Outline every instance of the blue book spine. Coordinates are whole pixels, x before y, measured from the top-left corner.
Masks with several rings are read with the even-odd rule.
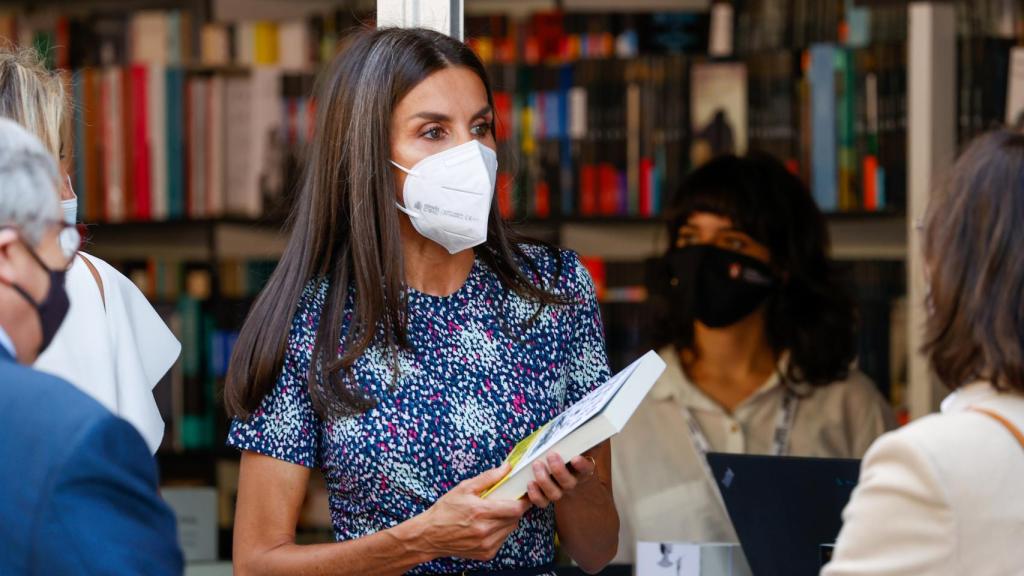
[[[184,166],[183,162],[184,146],[183,125],[184,121],[183,100],[183,90],[184,74],[181,69],[173,68],[168,68],[166,83],[167,144],[168,180],[167,185],[168,217],[173,220],[184,218]]]
[[[811,186],[814,198],[823,212],[834,212],[838,210],[838,173],[836,72],[836,47],[830,44],[819,44],[811,46],[809,78],[811,88],[812,122],[811,141]]]
[[[878,210],[883,210],[887,207],[885,183],[885,170],[883,167],[879,167],[876,172],[877,209]]]

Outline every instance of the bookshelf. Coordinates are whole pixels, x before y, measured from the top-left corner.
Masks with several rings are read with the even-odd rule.
[[[505,173],[497,201],[524,232],[580,252],[605,286],[604,312],[613,362],[620,364],[640,345],[645,259],[660,254],[666,244],[659,208],[690,167],[692,72],[698,65],[739,64],[746,69],[750,146],[769,150],[809,178],[812,161],[804,116],[809,95],[803,56],[812,43],[830,43],[839,53],[870,56],[876,44],[897,54],[907,39],[906,8],[878,8],[883,15],[869,28],[876,41],[845,47],[839,35],[840,0],[792,0],[806,10],[811,4],[834,7],[815,16],[819,28],[770,10],[775,1],[735,1],[736,51],[727,59],[707,57],[707,0],[640,0],[626,3],[605,0],[464,0],[470,41],[487,62],[498,94],[503,166],[518,166]],[[147,288],[159,308],[178,324],[193,323],[222,342],[216,351],[203,335],[189,340],[190,375],[176,373],[179,388],[202,390],[198,397],[170,400],[200,419],[195,422],[204,437],[196,446],[179,436],[159,455],[166,483],[221,486],[222,500],[232,497],[217,470],[230,470],[238,455],[220,448],[227,420],[216,401],[231,332],[237,330],[260,277],[281,256],[284,210],[288,206],[316,103],[309,99],[312,74],[329,58],[342,29],[372,18],[373,3],[322,0],[106,0],[15,2],[4,5],[29,14],[16,37],[41,40],[35,32],[51,33],[47,46],[80,46],[53,33],[63,16],[87,23],[114,12],[115,31],[80,53],[54,51],[56,60],[77,70],[121,71],[120,81],[108,74],[114,92],[134,67],[178,74],[223,113],[225,83],[237,80],[252,102],[260,101],[273,140],[257,150],[245,149],[246,208],[237,208],[223,170],[191,180],[197,162],[223,143],[245,138],[227,131],[208,141],[176,136],[180,165],[168,171],[168,182],[150,186],[150,213],[129,211],[127,195],[110,214],[107,181],[88,173],[113,158],[87,155],[100,141],[78,137],[81,163],[76,165],[75,187],[81,193],[92,244],[86,249],[118,265]],[[852,266],[867,261],[865,301],[871,300],[873,320],[888,342],[891,299],[906,289],[896,281],[879,288],[875,279],[903,265],[915,270],[908,223],[917,206],[919,189],[868,208],[862,200],[845,203],[846,210],[829,215],[834,257]],[[879,153],[878,162],[890,170],[891,192],[905,179],[905,127],[900,125],[899,90],[907,67],[891,61],[886,69],[859,68],[854,75],[858,86],[868,72],[893,79],[883,99],[891,156]],[[132,30],[134,14],[177,13],[188,25],[177,29],[176,52],[118,37]],[[865,189],[860,175],[869,135],[859,124],[847,133],[845,153],[856,159],[843,174],[855,199]],[[106,120],[93,115],[102,99],[102,85],[94,86],[92,107],[77,92],[76,127],[103,126]],[[230,556],[230,525],[220,519],[221,557]],[[186,124],[186,108],[202,104],[182,96],[177,123]],[[170,173],[180,174],[179,189],[171,194]],[[157,200],[180,204],[152,213]],[[323,526],[310,526],[311,539],[323,536]],[[114,154],[128,165],[128,146]],[[573,98],[589,102],[587,107],[569,106]],[[830,97],[832,107],[843,105],[840,96]],[[758,22],[757,33],[743,27]]]

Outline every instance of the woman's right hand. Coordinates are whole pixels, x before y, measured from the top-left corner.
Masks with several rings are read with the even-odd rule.
[[[489,470],[473,478],[467,479],[443,496],[430,508],[420,516],[421,526],[420,538],[433,557],[456,557],[484,561],[493,559],[507,538],[517,527],[522,516],[531,506],[528,500],[520,499],[515,501],[482,499],[479,495],[503,478],[512,469],[507,463],[500,467]]]

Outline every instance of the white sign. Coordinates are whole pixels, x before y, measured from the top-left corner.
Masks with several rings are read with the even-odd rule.
[[[639,542],[637,546],[636,565],[636,576],[700,576],[701,566],[701,549],[699,545],[687,543],[671,543]]]

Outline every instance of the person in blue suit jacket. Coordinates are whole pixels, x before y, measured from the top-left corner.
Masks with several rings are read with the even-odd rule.
[[[63,277],[81,242],[76,228],[63,224],[58,202],[56,161],[36,138],[11,121],[0,118],[0,550],[0,575],[181,575],[183,566],[173,514],[158,496],[155,464],[145,443],[135,428],[65,381],[28,368],[51,341],[69,308]]]

